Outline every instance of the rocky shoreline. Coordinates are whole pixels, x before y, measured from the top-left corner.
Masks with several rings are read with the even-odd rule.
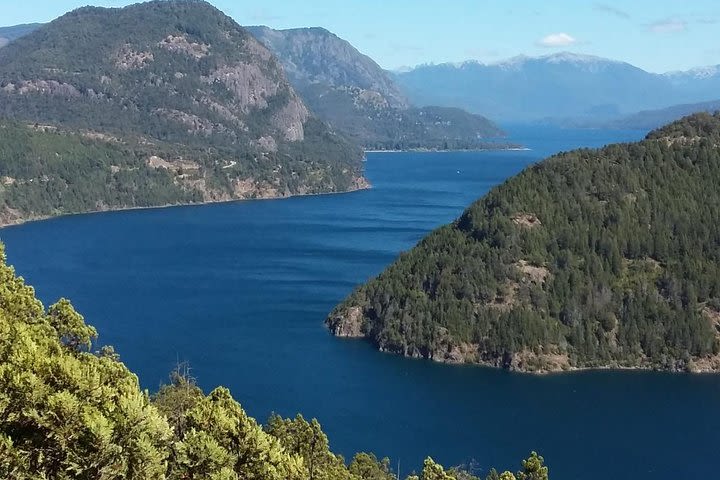
[[[59,213],[55,215],[47,215],[23,217],[21,213],[11,209],[5,211],[0,214],[0,229],[13,226],[17,226],[36,221],[40,221],[74,215],[82,215],[118,211],[144,210],[153,209],[160,209],[184,206],[195,206],[221,203],[238,202],[252,200],[276,200],[297,197],[331,195],[337,195],[355,192],[372,188],[372,186],[364,176],[359,176],[354,179],[350,189],[335,192],[305,193],[287,194],[274,191],[251,198],[231,197],[232,196],[208,199],[198,202],[182,202],[158,205],[137,207],[138,206],[109,206],[103,205],[94,210],[75,212]]]
[[[362,307],[354,306],[347,309],[345,313],[328,317],[325,323],[333,337],[370,341],[380,352],[399,355],[409,358],[430,360],[435,362],[453,365],[467,365],[497,368],[514,372],[541,375],[556,374],[598,370],[619,370],[660,371],[675,373],[720,373],[720,354],[708,357],[693,358],[686,363],[678,361],[664,366],[651,363],[647,358],[636,365],[625,365],[618,363],[611,363],[603,365],[581,366],[573,365],[568,354],[559,352],[547,352],[539,353],[528,350],[517,352],[506,352],[503,356],[479,351],[479,345],[468,343],[455,344],[448,341],[444,342],[444,348],[433,351],[421,351],[416,348],[403,350],[384,347],[370,335],[364,322]]]

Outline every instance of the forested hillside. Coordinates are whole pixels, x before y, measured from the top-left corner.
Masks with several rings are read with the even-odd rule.
[[[332,189],[344,190],[363,186],[359,180],[346,181],[343,162],[329,158],[327,165],[321,166],[301,158],[278,156],[276,170],[254,163],[242,163],[212,151],[196,151],[197,157],[185,157],[190,150],[183,145],[157,141],[149,143],[140,137],[110,135],[87,130],[67,130],[52,126],[28,125],[0,120],[0,226],[58,215],[117,209],[173,205],[237,199],[267,198],[299,193],[318,193]],[[326,143],[318,147],[330,154],[334,151],[340,158],[344,146],[328,138]]]
[[[109,480],[209,479],[222,480],[395,480],[387,459],[379,460],[372,454],[357,453],[348,465],[342,457],[331,452],[327,438],[316,420],[307,421],[301,416],[288,420],[273,415],[264,427],[247,415],[226,388],[218,387],[206,396],[181,367],[173,373],[170,383],[151,396],[139,387],[138,378],[122,364],[118,354],[108,345],[94,352],[92,343],[98,334],[64,298],[46,309],[35,297],[33,288],[25,284],[6,263],[4,248],[0,244],[0,478],[18,480],[52,479],[57,480],[86,479]],[[428,458],[420,475],[408,478],[426,480],[475,478],[454,470],[447,471]],[[517,474],[520,479],[548,479],[542,458],[533,453]],[[493,470],[488,478],[515,479],[509,471],[500,476]]]
[[[550,371],[592,367],[622,367],[701,371],[720,370],[720,229],[720,115],[697,114],[650,133],[643,142],[613,145],[597,150],[584,149],[555,155],[501,184],[468,208],[458,220],[431,233],[413,249],[401,255],[385,272],[353,292],[327,319],[336,336],[367,337],[381,350],[442,361],[479,363],[526,371]]]
[[[173,189],[165,189],[168,198],[157,198],[141,184],[121,185],[131,191],[140,185],[138,195],[143,201],[107,203],[103,183],[93,183],[81,205],[63,203],[70,195],[61,198],[60,205],[36,203],[37,198],[23,198],[7,207],[18,210],[28,204],[36,204],[33,216],[48,211],[90,211],[109,207],[165,203],[273,197],[310,193],[346,191],[367,186],[361,174],[362,151],[353,144],[330,131],[325,124],[314,117],[287,81],[279,61],[239,25],[206,2],[187,0],[152,1],[119,9],[87,7],[73,11],[0,49],[0,117],[50,131],[56,129],[112,144],[102,148],[131,150],[136,162],[186,175]],[[62,142],[55,151],[50,143],[60,137],[44,135],[41,163],[68,162],[65,169],[77,179],[83,172],[72,172]],[[0,169],[3,162],[18,163],[32,147],[11,138],[13,158],[0,157]],[[25,180],[46,182],[56,179],[55,172],[42,172],[47,178]],[[100,179],[97,175],[77,180],[86,184]],[[121,183],[126,175],[113,177]]]

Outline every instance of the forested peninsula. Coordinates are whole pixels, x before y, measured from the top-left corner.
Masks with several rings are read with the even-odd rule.
[[[531,372],[550,372],[592,368],[634,368],[700,372],[720,370],[720,190],[720,114],[696,114],[654,131],[641,142],[561,153],[529,168],[495,188],[468,208],[456,221],[431,233],[409,252],[404,253],[378,277],[359,287],[328,316],[327,325],[337,337],[367,338],[383,351],[453,363],[471,363]]]

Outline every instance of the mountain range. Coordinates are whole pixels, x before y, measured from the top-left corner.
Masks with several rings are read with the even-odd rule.
[[[252,34],[278,56],[292,84],[316,115],[368,149],[402,149],[415,148],[438,149],[469,149],[491,147],[490,140],[505,135],[492,121],[480,115],[471,114],[460,108],[450,107],[416,107],[408,101],[393,77],[370,58],[360,52],[348,42],[323,28],[306,28],[283,30],[274,30],[263,26],[247,27]]]
[[[691,114],[699,112],[713,113],[720,110],[720,100],[714,101],[676,105],[662,109],[641,111],[637,113],[625,116],[605,122],[593,122],[589,126],[598,126],[606,128],[613,128],[643,130],[651,130]]]
[[[564,123],[607,120],[645,110],[664,108],[679,104],[686,104],[714,100],[720,87],[720,69],[716,67],[697,68],[689,71],[660,74],[650,73],[628,63],[592,56],[565,52],[539,57],[519,56],[503,62],[488,64],[472,61],[456,64],[422,65],[412,69],[395,73],[395,77],[410,100],[417,103],[429,103],[448,106],[460,106],[472,112],[479,112],[498,121],[523,123],[547,121]]]
[[[377,63],[343,39],[320,27],[278,30],[262,26],[252,26],[248,30],[279,58],[291,84],[315,114],[338,131],[349,136],[367,148],[468,148],[488,146],[488,141],[503,134],[490,119],[504,123],[551,123],[572,126],[608,127],[623,125],[634,128],[654,127],[683,116],[672,116],[673,112],[691,113],[684,109],[690,105],[714,101],[720,88],[720,66],[710,66],[660,74],[648,72],[629,63],[588,55],[565,52],[538,57],[519,56],[496,63],[466,62],[422,65],[393,72],[384,71]],[[0,46],[38,28],[39,24],[0,28]],[[654,122],[644,117],[651,111],[669,109]],[[436,106],[426,110],[425,105]]]
[[[460,108],[444,106],[415,107],[407,99],[391,74],[385,71],[370,58],[360,52],[349,43],[323,28],[306,28],[283,30],[274,30],[261,25],[246,28],[279,58],[290,82],[314,114],[339,132],[367,149],[461,149],[502,148],[509,145],[497,139],[506,135],[496,124],[479,114],[471,114]],[[7,28],[9,40],[16,39],[41,25],[40,24]]]

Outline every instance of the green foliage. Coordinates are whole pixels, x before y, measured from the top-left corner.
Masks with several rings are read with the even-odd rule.
[[[270,416],[264,431],[278,439],[288,453],[301,457],[307,467],[310,480],[330,480],[351,479],[352,475],[346,468],[342,457],[334,454],[330,451],[327,437],[322,430],[319,423],[315,418],[308,422],[299,414],[293,419],[284,419],[277,415]]]
[[[720,224],[720,195],[715,185],[720,181],[720,116],[697,115],[650,134],[645,141],[558,154],[505,182],[468,208],[456,222],[434,231],[377,277],[354,292],[327,320],[331,328],[347,320],[350,307],[362,308],[362,331],[383,350],[441,360],[476,362],[527,370],[607,366],[638,366],[677,370],[693,368],[693,361],[717,354],[720,346],[711,318],[720,297],[720,255],[716,225]]]
[[[648,136],[649,139],[661,139],[666,138],[692,140],[698,138],[705,138],[713,142],[720,141],[720,117],[717,113],[713,115],[709,113],[702,112],[687,117],[682,120],[675,122],[651,132]]]
[[[358,453],[353,458],[348,468],[349,472],[356,477],[363,480],[394,480],[397,478],[391,473],[389,458],[384,458],[380,462],[374,454],[362,453]]]
[[[420,480],[456,480],[456,477],[446,472],[443,467],[432,460],[433,459],[429,457],[425,459],[421,477],[420,475]]]
[[[181,437],[185,435],[189,428],[188,426],[187,413],[197,405],[202,399],[204,395],[202,391],[196,384],[194,379],[190,377],[188,366],[179,366],[172,373],[170,377],[171,383],[166,385],[162,385],[157,393],[152,398],[152,403],[162,415],[164,415],[176,436]]]
[[[74,350],[79,350],[84,347],[89,350],[92,344],[91,340],[97,336],[96,330],[92,327],[85,324],[82,316],[74,310],[70,302],[63,298],[49,308],[47,313],[49,322],[64,345]]]
[[[530,457],[522,462],[523,469],[517,474],[518,480],[548,480],[548,468],[544,464],[544,458],[535,452],[532,452]]]
[[[107,208],[126,208],[197,202],[203,199],[202,192],[192,188],[184,188],[173,171],[149,167],[146,160],[153,154],[171,154],[170,149],[156,146],[151,151],[147,146],[127,144],[90,138],[85,135],[25,126],[20,124],[0,121],[0,176],[4,179],[0,186],[0,212],[4,222],[59,214],[84,212]]]
[[[509,471],[505,471],[499,474],[494,468],[490,471],[485,480],[548,480],[548,467],[544,465],[544,458],[535,452],[531,452],[530,458],[522,461],[522,469],[515,474]]]
[[[3,251],[0,267],[0,478],[41,478],[154,479],[164,476],[171,431],[165,419],[150,405],[147,397],[139,388],[137,378],[120,363],[112,358],[95,355],[76,347],[87,346],[95,330],[84,325],[82,319],[65,299],[45,311],[33,292],[6,264]]]
[[[227,389],[219,387],[206,396],[201,397],[185,414],[186,430],[182,436],[177,436],[172,448],[170,478],[182,479],[187,478],[229,478],[266,480],[301,479],[306,478],[307,472],[301,459],[293,454],[288,454],[276,439],[264,432],[254,419],[247,416],[240,406],[231,396]]]

